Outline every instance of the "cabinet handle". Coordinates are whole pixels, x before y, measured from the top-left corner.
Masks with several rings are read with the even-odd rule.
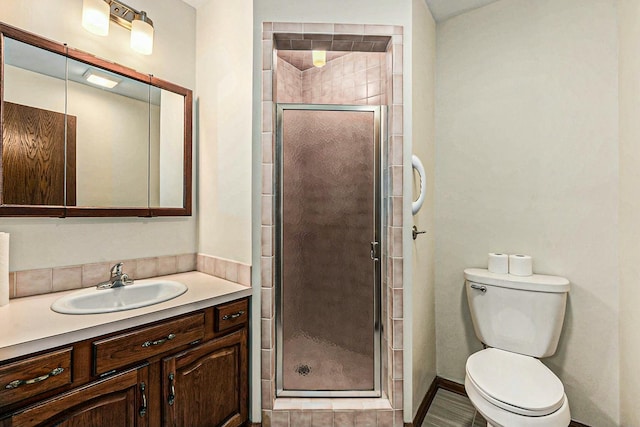
[[[171,333],[165,338],[164,338],[152,341],[145,341],[141,346],[145,348],[147,347],[159,345],[171,340],[173,340],[176,336],[176,334]]]
[[[144,382],[140,383],[140,388],[142,400],[142,404],[139,410],[139,416],[144,417],[146,413],[147,409],[147,401],[145,392],[146,388],[146,386]]]
[[[40,382],[46,380],[51,377],[56,376],[60,374],[64,371],[64,368],[60,367],[54,369],[49,373],[32,379],[26,380],[15,380],[5,385],[4,389],[14,389],[19,387],[23,385],[28,385]]]
[[[170,391],[168,397],[168,403],[169,405],[173,405],[175,400],[175,394],[174,379],[175,377],[173,373],[170,373],[168,377],[170,382]]]
[[[223,316],[222,319],[223,320],[235,319],[243,315],[245,312],[242,310],[232,314],[228,314]]]

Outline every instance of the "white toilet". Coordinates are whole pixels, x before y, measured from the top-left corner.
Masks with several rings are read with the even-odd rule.
[[[472,403],[488,422],[490,427],[567,427],[571,421],[568,401],[561,381],[538,358],[548,357],[555,353],[563,324],[569,281],[560,277],[535,274],[527,277],[490,273],[487,269],[464,269],[466,291],[476,336],[488,347],[471,355],[466,362],[465,389]]]

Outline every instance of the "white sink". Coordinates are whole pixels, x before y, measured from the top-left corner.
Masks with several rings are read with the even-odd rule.
[[[179,282],[167,280],[143,279],[145,280],[137,280],[132,284],[117,288],[99,289],[93,287],[81,290],[62,297],[53,302],[51,309],[56,312],[66,314],[90,314],[114,312],[138,308],[156,304],[178,297],[187,291],[187,286]]]

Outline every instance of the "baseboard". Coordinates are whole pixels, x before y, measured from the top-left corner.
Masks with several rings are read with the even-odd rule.
[[[436,377],[435,382],[436,380],[438,388],[440,388],[466,397],[467,395],[464,385],[441,377]]]
[[[439,377],[435,377],[420,405],[415,417],[412,423],[405,423],[405,427],[420,427],[423,423],[429,408],[434,399],[438,389],[446,390],[460,395],[467,396],[464,385],[456,382]],[[572,420],[569,427],[591,427],[589,425]]]
[[[438,377],[435,377],[425,395],[425,396],[420,405],[412,423],[405,423],[404,426],[407,427],[420,427],[425,418],[429,408],[432,402],[435,397],[438,387]]]

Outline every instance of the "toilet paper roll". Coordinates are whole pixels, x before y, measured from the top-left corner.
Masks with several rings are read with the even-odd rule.
[[[0,232],[0,306],[3,306],[9,303],[9,233]]]
[[[517,276],[530,276],[533,274],[532,269],[532,257],[528,255],[515,254],[509,256],[509,274]]]
[[[508,261],[510,257],[506,254],[500,253],[488,253],[488,271],[492,273],[501,274],[507,274],[509,269]]]

